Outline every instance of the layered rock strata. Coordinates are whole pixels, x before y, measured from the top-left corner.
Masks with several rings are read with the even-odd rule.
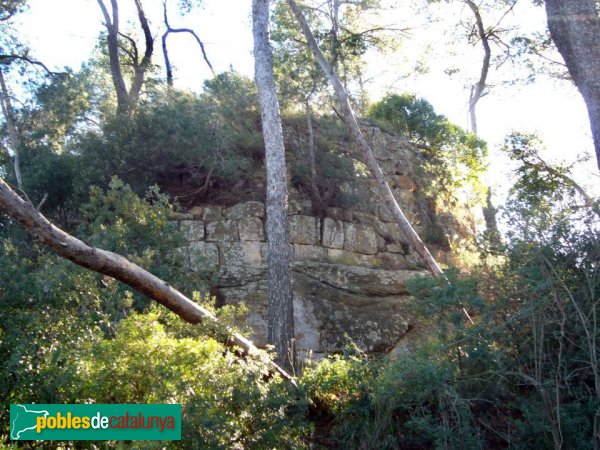
[[[350,209],[328,208],[322,218],[314,215],[312,204],[293,189],[290,194],[289,214],[290,236],[294,257],[293,270],[296,346],[301,355],[312,353],[316,358],[343,350],[346,345],[352,344],[369,353],[397,351],[407,345],[408,337],[416,325],[411,309],[412,300],[407,291],[406,280],[427,274],[425,267],[392,220],[374,185],[365,175],[357,184],[367,201]],[[179,223],[189,242],[185,252],[191,270],[212,270],[215,275],[214,291],[220,304],[234,304],[244,301],[248,306],[247,324],[254,330],[253,340],[259,345],[266,345],[267,295],[267,249],[265,231],[265,208],[262,202],[243,202],[228,208],[214,205],[198,206],[179,216]],[[402,208],[422,236],[432,220],[419,202],[419,183],[415,168],[419,161],[414,147],[406,141],[375,129],[369,133],[378,159]],[[482,221],[480,212],[464,207],[459,214],[442,213],[434,219],[447,245],[428,245],[436,257],[442,261],[450,259],[450,247],[461,239],[473,235],[478,222]]]

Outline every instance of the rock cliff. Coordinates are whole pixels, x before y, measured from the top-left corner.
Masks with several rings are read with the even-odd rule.
[[[351,189],[359,189],[368,201],[346,208],[329,208],[316,217],[312,203],[292,188],[289,203],[290,234],[294,252],[293,275],[296,337],[297,348],[301,355],[312,353],[314,358],[340,351],[351,341],[365,352],[382,352],[399,351],[407,345],[411,332],[417,325],[411,312],[411,299],[406,288],[406,280],[428,274],[425,267],[393,222],[373,183],[365,176]],[[251,200],[227,208],[217,205],[196,206],[186,213],[178,215],[179,223],[189,242],[185,251],[191,270],[213,269],[216,275],[214,290],[219,304],[247,303],[249,310],[247,321],[254,331],[253,339],[259,345],[266,345],[267,292],[266,265],[265,208],[263,203]],[[420,196],[420,182],[417,170],[419,162],[418,152],[409,142],[371,127],[369,134],[378,159],[402,208],[418,231],[426,240],[433,226],[437,231],[437,237],[428,245],[436,257],[443,262],[451,258],[451,248],[462,240],[470,238],[482,221],[480,209],[462,206],[451,211],[429,211]]]

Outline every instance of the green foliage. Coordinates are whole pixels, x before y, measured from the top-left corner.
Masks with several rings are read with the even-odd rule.
[[[94,78],[89,68],[84,67],[81,71],[74,73],[69,70],[44,80],[36,89],[34,95],[35,107],[24,112],[23,127],[29,131],[26,135],[29,147],[40,147],[45,146],[58,153],[63,151],[65,140],[76,132],[78,128],[93,120],[94,109],[101,103],[99,88],[94,86]]]
[[[273,43],[273,60],[274,72],[279,88],[278,93],[284,108],[298,105],[314,97],[326,87],[326,79],[312,54],[306,45],[300,45],[304,38],[288,5],[284,2],[277,2],[273,14],[272,29],[270,36]]]
[[[16,117],[21,139],[21,169],[23,177],[23,188],[30,198],[36,205],[44,199],[44,212],[64,225],[67,221],[67,212],[77,210],[89,188],[88,180],[82,179],[79,164],[79,150],[74,147],[81,134],[96,128],[107,116],[108,111],[112,110],[109,75],[99,70],[96,60],[83,65],[81,70],[75,73],[69,71],[39,80],[31,84],[31,101],[18,111]]]
[[[115,323],[133,311],[147,308],[147,301],[134,295],[120,283],[81,268],[62,258],[48,252],[10,221],[3,221],[0,227],[0,358],[4,363],[0,368],[0,375],[4,381],[0,387],[0,397],[4,403],[27,402],[48,403],[66,401],[68,391],[74,387],[77,371],[72,367],[73,359],[86,341],[95,341],[105,333],[111,334]],[[184,288],[193,285],[197,289],[203,286],[201,277],[185,272],[181,259],[172,249],[181,245],[182,239],[174,225],[167,220],[170,208],[165,197],[152,190],[145,201],[139,198],[118,180],[114,180],[110,191],[104,193],[94,189],[91,204],[85,206],[80,233],[82,238],[110,250],[118,250],[147,268]]]
[[[517,133],[511,133],[506,139],[503,149],[513,161],[517,161],[516,180],[512,189],[507,211],[507,219],[511,225],[511,233],[526,237],[532,233],[538,238],[542,235],[544,230],[550,231],[548,238],[555,239],[557,233],[564,235],[574,222],[595,220],[600,212],[598,199],[586,194],[580,186],[574,182],[571,173],[571,166],[549,164],[540,157],[544,150],[544,145],[536,135]],[[582,203],[586,207],[579,209],[572,206]],[[590,207],[595,214],[590,215]]]
[[[401,354],[394,360],[369,361],[358,358],[332,358],[306,370],[302,380],[312,404],[311,411],[315,421],[328,430],[314,437],[320,445],[338,448],[446,448],[487,449],[495,448],[544,449],[553,447],[553,433],[565,448],[593,449],[593,426],[600,407],[598,362],[596,357],[600,335],[596,322],[600,284],[597,274],[600,257],[600,232],[595,211],[591,207],[573,213],[573,189],[560,177],[553,179],[555,183],[539,182],[540,171],[534,173],[531,148],[520,140],[513,139],[515,154],[519,156],[518,178],[507,211],[513,230],[510,241],[501,246],[496,245],[493,266],[484,258],[471,274],[450,270],[446,271],[447,278],[419,277],[407,283],[418,320],[427,330],[427,339],[410,353]],[[555,214],[545,214],[548,207]]]
[[[360,90],[355,97],[366,103],[362,84],[365,62],[364,57],[368,50],[382,51],[395,45],[398,33],[391,29],[374,24],[372,18],[381,8],[380,1],[376,0],[346,1],[340,0],[337,15],[333,10],[333,3],[314,3],[307,5],[300,5],[318,44],[325,57],[331,64],[348,89]],[[279,86],[279,90],[285,109],[296,110],[307,101],[317,100],[321,104],[329,103],[331,94],[327,90],[327,79],[306,44],[306,40],[290,9],[284,1],[278,1],[276,5],[271,19],[272,27],[271,39],[273,46],[275,76]],[[333,23],[337,16],[337,24]]]
[[[266,367],[262,359],[241,360],[214,339],[224,341],[225,329],[209,325],[192,327],[158,306],[153,307],[114,280],[94,274],[48,252],[33,242],[9,221],[0,222],[2,237],[0,283],[0,356],[2,360],[0,394],[3,403],[158,402],[178,402],[184,405],[183,443],[190,448],[300,448],[309,425],[304,420],[303,401],[294,399],[277,377],[265,382]],[[173,223],[167,219],[172,210],[167,198],[153,187],[143,200],[115,177],[106,193],[93,187],[89,203],[82,208],[79,235],[89,242],[124,255],[180,287],[202,287],[202,279],[185,272],[180,255],[172,250],[181,246],[182,239]],[[233,326],[242,311],[229,307],[218,310],[218,314],[227,326]],[[2,421],[0,436],[8,436],[8,421]],[[207,296],[194,294],[195,301],[207,302]]]
[[[485,142],[472,133],[467,132],[450,122],[442,115],[435,113],[432,105],[423,99],[411,94],[389,94],[380,101],[372,105],[367,116],[380,125],[403,135],[418,144],[422,160],[421,168],[428,183],[422,188],[429,198],[437,198],[444,195],[452,199],[464,186],[469,186],[475,195],[474,202],[482,204],[485,198],[486,188],[481,184],[480,176],[487,168],[487,148]]]
[[[223,151],[232,150],[238,152],[243,156],[255,160],[263,160],[263,146],[258,98],[258,94],[253,80],[243,76],[233,71],[229,71],[218,75],[211,80],[207,80],[204,85],[204,90],[201,98],[209,115],[209,120],[217,126],[215,132],[219,140],[219,148]]]
[[[262,363],[249,360],[241,361],[215,340],[208,337],[180,338],[168,331],[161,322],[159,313],[135,314],[120,322],[115,329],[115,338],[102,340],[86,347],[78,361],[82,392],[77,396],[101,403],[155,403],[159,402],[180,403],[184,405],[183,424],[183,444],[190,448],[297,448],[303,431],[299,423],[293,429],[285,418],[289,400],[285,391],[276,381],[266,382],[261,380],[263,369]]]
[[[90,244],[122,255],[156,275],[185,290],[199,290],[209,288],[205,283],[208,273],[192,275],[186,272],[183,254],[174,250],[185,246],[186,242],[176,223],[169,219],[174,209],[168,197],[160,192],[157,186],[150,187],[143,199],[134,193],[130,187],[115,177],[109,185],[109,189],[105,192],[95,187],[91,188],[89,202],[82,207],[80,215],[82,222],[79,228],[79,234],[85,236]]]
[[[333,356],[305,369],[297,391],[267,373],[264,359],[241,358],[223,346],[228,330],[210,323],[192,327],[114,280],[84,270],[50,253],[3,215],[0,221],[0,402],[178,402],[184,405],[184,440],[173,448],[386,448],[550,449],[554,432],[560,435],[565,449],[591,449],[595,417],[600,409],[597,318],[598,314],[600,243],[597,214],[570,180],[569,167],[549,167],[541,158],[542,147],[535,137],[516,133],[507,138],[506,149],[517,164],[515,184],[506,208],[507,242],[492,245],[494,265],[482,261],[470,274],[448,269],[445,278],[419,277],[408,283],[413,315],[428,334],[411,352],[376,360],[360,356]],[[257,96],[252,80],[228,71],[205,83],[203,94],[153,90],[130,117],[113,117],[108,73],[101,59],[77,72],[50,79],[38,86],[32,103],[18,112],[19,127],[24,130],[22,153],[25,190],[36,204],[47,195],[43,209],[73,228],[84,241],[123,255],[177,286],[220,317],[227,327],[236,329],[245,310],[238,307],[217,308],[205,291],[210,273],[189,273],[179,249],[185,242],[170,218],[173,208],[163,191],[178,195],[184,204],[213,201],[225,204],[262,196],[264,184],[263,150]],[[451,123],[424,100],[411,95],[389,95],[371,107],[368,117],[419,144],[424,193],[434,216],[438,200],[457,203],[453,193],[469,185],[482,195],[479,176],[485,168],[485,143]],[[274,32],[278,73],[290,105],[284,126],[293,186],[306,195],[310,190],[310,173],[306,151],[306,125],[293,103],[319,92],[326,102],[325,83],[305,48],[287,34],[294,22],[279,4]],[[348,143],[347,135],[334,116],[314,114],[318,185],[326,206],[347,205],[361,171],[339,149]],[[360,73],[360,58],[373,41],[357,32],[360,14],[370,2],[345,2],[341,42],[335,40],[326,17],[314,10],[309,16],[325,51],[347,63],[346,80]],[[441,245],[443,239],[433,220],[424,237]],[[11,173],[9,156],[0,159],[0,172]],[[186,0],[179,3],[184,11],[201,2]],[[8,422],[0,422],[0,436],[5,440]],[[129,443],[107,443],[107,447],[128,447]],[[0,2],[0,9],[23,2]]]
[[[80,138],[76,144],[78,162],[84,183],[106,186],[113,175],[118,176],[133,187],[136,192],[141,193],[150,185],[157,184],[164,190],[178,196],[182,203],[192,203],[200,199],[212,201],[235,202],[227,192],[237,181],[244,180],[244,188],[236,190],[236,200],[257,194],[251,174],[257,171],[262,159],[262,150],[256,94],[250,81],[233,73],[225,73],[206,83],[205,92],[199,96],[179,91],[171,91],[159,95],[151,103],[145,104],[132,117],[116,117],[106,122],[102,130],[88,133]]]
[[[313,403],[311,412],[321,421],[328,421],[330,429],[328,436],[320,436],[319,444],[336,448],[379,448],[383,449],[458,448],[483,448],[467,402],[460,399],[452,384],[455,380],[452,365],[437,356],[434,349],[425,349],[413,355],[406,354],[393,361],[374,361],[353,357],[346,358],[336,357],[325,360],[305,372],[302,382]]]
[[[444,116],[438,115],[434,110],[432,105],[424,99],[418,98],[412,94],[388,94],[386,97],[372,105],[368,113],[370,118],[418,143],[434,147],[445,144],[444,134],[447,130]]]

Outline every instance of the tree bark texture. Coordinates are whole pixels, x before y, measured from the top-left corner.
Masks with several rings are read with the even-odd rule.
[[[341,107],[341,116],[355,142],[363,154],[364,161],[376,181],[390,212],[402,231],[416,251],[426,263],[430,271],[435,275],[443,275],[443,272],[404,214],[393,195],[388,183],[369,145],[360,128],[353,110],[346,90],[336,72],[323,55],[302,12],[294,0],[286,0],[300,24],[311,50],[320,66],[332,85]]]
[[[114,253],[90,246],[56,227],[30,204],[17,195],[1,177],[0,180],[0,208],[17,222],[30,234],[35,237],[59,255],[83,267],[116,279],[124,283],[168,308],[184,320],[193,324],[199,323],[203,320],[218,322],[216,316],[206,309],[195,303],[166,282],[126,259],[122,256]],[[260,351],[253,343],[237,333],[230,332],[230,341],[225,344],[238,346],[246,355],[259,355]],[[292,377],[280,367],[272,362],[271,370],[281,374],[284,378],[293,382]]]
[[[120,64],[118,35],[119,37],[119,10],[117,0],[111,0],[112,14],[112,18],[102,0],[97,0],[103,15],[107,32],[107,45],[108,49],[111,74],[117,98],[117,110],[121,113],[126,112],[128,108],[128,95]]]
[[[593,138],[598,167],[600,168],[600,17],[594,0],[546,0],[545,4],[549,29],[553,40],[566,63],[569,72],[585,101],[587,107]]]
[[[0,101],[3,113],[6,123],[9,135],[10,145],[12,153],[14,171],[18,187],[22,189],[22,179],[20,167],[20,147],[21,143],[19,133],[16,127],[14,116],[14,112],[10,96],[2,70],[0,70]]]
[[[293,302],[291,264],[292,260],[287,213],[287,181],[284,144],[279,107],[273,73],[272,53],[269,41],[269,0],[253,0],[253,29],[256,85],[258,89],[266,156],[267,183],[266,204],[267,219],[266,226],[268,245],[268,276],[269,282],[268,335],[269,342],[274,345],[278,362],[285,368],[291,369],[295,364]]]

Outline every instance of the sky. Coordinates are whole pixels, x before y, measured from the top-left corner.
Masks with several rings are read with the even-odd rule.
[[[480,47],[467,45],[460,39],[462,28],[451,29],[461,20],[469,21],[468,12],[457,1],[450,5],[442,3],[429,8],[427,14],[420,12],[407,15],[405,9],[393,8],[385,10],[384,15],[390,25],[408,30],[397,54],[367,54],[367,78],[371,80],[367,90],[375,101],[387,92],[413,92],[431,102],[438,111],[460,126],[467,127],[468,84],[478,77],[482,54]],[[543,156],[552,162],[573,162],[581,155],[592,155],[593,147],[585,104],[579,92],[567,82],[541,78],[532,84],[506,84],[515,74],[505,67],[492,76],[493,87],[489,95],[481,99],[478,108],[479,133],[489,144],[491,169],[489,178],[499,196],[496,202],[502,202],[510,183],[510,167],[505,156],[499,150],[506,135],[512,131],[537,132],[548,146]],[[91,56],[98,35],[102,29],[101,14],[96,0],[30,0],[30,8],[22,17],[20,27],[35,56],[54,68],[69,66],[76,69]],[[231,68],[252,77],[253,69],[250,0],[204,0],[204,8],[185,17],[178,17],[174,10],[170,17],[172,26],[192,27],[205,43],[208,55],[217,73]],[[172,35],[169,39],[170,52],[175,68],[176,86],[198,91],[211,74],[199,56],[199,50],[190,36]],[[532,30],[545,28],[544,8],[535,8],[528,2],[520,2],[512,13],[505,18],[507,26],[517,23]],[[600,189],[600,177],[593,157],[586,163],[577,163],[575,178],[593,193]],[[148,17],[161,21],[161,0],[146,0],[144,4]],[[416,60],[427,54],[428,72],[417,76],[407,76]],[[134,18],[133,3],[121,0],[122,17]],[[155,61],[163,62],[158,36]],[[458,75],[449,76],[443,73],[448,68],[459,68]],[[154,30],[161,24],[151,23]]]

